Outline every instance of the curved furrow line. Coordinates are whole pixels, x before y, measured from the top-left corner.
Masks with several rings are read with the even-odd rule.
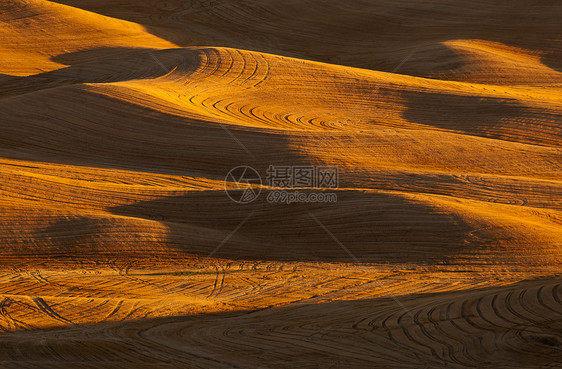
[[[508,292],[504,295],[494,295],[491,300],[490,306],[495,316],[506,322],[510,326],[515,326],[519,325],[521,321],[525,321],[525,318],[521,319],[520,321],[516,319],[512,320],[514,316],[516,318],[521,318],[520,316],[514,313],[509,303],[513,292]],[[513,315],[513,317],[508,318],[507,315]]]
[[[381,323],[381,328],[383,328],[385,335],[390,342],[398,348],[398,350],[408,353],[416,358],[417,362],[424,362],[425,359],[427,359],[427,353],[413,347],[406,343],[403,343],[398,334],[393,334],[390,326],[395,326],[397,321],[394,317],[395,313],[386,317],[385,317]],[[399,326],[398,328],[401,333],[406,333],[403,327]],[[390,321],[394,318],[394,322]]]
[[[253,67],[250,73],[250,69],[248,67],[248,73],[247,71],[248,76],[240,83],[240,86],[244,86],[247,82],[253,81],[254,75],[255,77],[260,69],[259,63],[256,57],[253,53],[250,53],[249,56],[252,60],[251,64]],[[248,63],[248,62],[240,50],[237,50],[244,60],[245,65]],[[252,85],[245,88],[245,89],[249,89],[255,87],[256,83]],[[245,66],[243,67],[246,69]]]
[[[504,329],[515,324],[520,324],[507,320],[500,312],[499,315],[497,309],[493,302],[494,302],[498,295],[489,295],[478,298],[475,304],[475,311],[478,313],[477,318],[481,320],[491,328],[494,329]],[[485,301],[487,300],[491,301],[488,303]]]
[[[535,326],[539,327],[543,326],[544,315],[540,314],[539,310],[541,306],[538,300],[539,294],[535,293],[531,290],[521,290],[517,295],[517,299],[516,303],[511,303],[511,298],[515,298],[515,292],[510,293],[506,301],[505,307],[514,315],[521,319],[522,321],[531,323]],[[530,307],[525,301],[525,295],[534,298],[533,301],[528,301],[532,303]]]
[[[205,84],[205,76],[214,76],[220,68],[220,63],[216,60],[220,60],[219,51],[215,49],[203,49],[199,55],[200,60],[202,57],[203,66],[201,66],[201,62],[199,63],[199,67],[196,71],[197,75],[192,76],[194,81],[189,80],[187,81],[186,90],[190,91],[198,89],[200,86]],[[190,94],[189,102],[191,105],[198,106],[201,104],[197,94]],[[195,87],[190,85],[195,84]]]
[[[224,66],[224,61],[220,58],[216,63],[218,69],[224,69],[223,75],[217,75],[215,70],[211,73],[213,79],[217,79],[217,85],[197,91],[190,99],[191,104],[199,100],[199,104],[207,110],[214,110],[217,116],[216,112],[223,113],[229,111],[227,107],[221,108],[218,104],[228,99],[223,99],[210,93],[213,92],[233,86],[243,89],[254,88],[251,86],[244,87],[245,84],[252,79],[259,69],[259,64],[253,53],[243,53],[239,50],[234,51],[238,57],[234,56],[233,51],[226,49],[226,54],[229,55],[229,65]],[[247,62],[248,57],[253,59],[255,63],[254,69],[248,67]],[[233,77],[225,78],[230,75],[233,71],[237,71]],[[250,76],[245,77],[243,76],[250,73]],[[240,116],[234,115],[235,118],[240,118]],[[204,95],[208,97],[203,98]],[[218,100],[212,101],[218,98]],[[266,59],[262,58],[267,62]],[[225,52],[220,53],[225,54]],[[264,78],[268,75],[266,74]],[[260,83],[261,81],[256,82]]]
[[[460,326],[464,321],[461,317],[460,313],[464,307],[466,300],[461,303],[459,308],[455,311],[451,308],[455,305],[459,305],[459,301],[451,302],[445,307],[445,320],[454,330],[447,336],[454,337],[456,336],[460,343],[462,355],[469,362],[477,362],[477,356],[470,352],[469,346],[482,345],[482,338],[474,335],[466,329]],[[465,340],[461,340],[460,337],[465,338]],[[453,313],[455,317],[453,318]]]
[[[207,298],[211,298],[217,289],[219,284],[220,274],[219,267],[215,265],[215,267],[214,265],[216,271],[215,276],[215,278],[212,289],[208,295],[207,294]]]
[[[4,319],[1,319],[7,321],[7,326],[5,329],[2,327],[3,330],[8,331],[13,331],[17,330],[21,328],[31,328],[24,322],[14,318],[8,309],[18,303],[10,297],[4,297],[0,303],[0,316]]]
[[[226,269],[225,268],[221,266],[222,270],[222,275],[219,288],[216,294],[216,296],[221,295],[225,284],[226,273]]]
[[[448,358],[450,362],[451,361],[460,364],[462,363],[455,357],[454,352],[455,352],[454,348],[448,341],[443,339],[437,334],[431,333],[429,328],[427,327],[425,323],[420,321],[420,315],[423,315],[423,318],[431,322],[430,317],[431,317],[432,309],[427,310],[423,309],[419,309],[413,316],[413,320],[419,329],[421,336],[420,340],[425,342],[429,342],[436,346],[433,350],[437,354],[438,350],[441,353],[437,356]],[[435,323],[432,324],[436,332],[440,332]]]
[[[430,358],[435,359],[442,364],[442,360],[441,355],[438,355],[436,349],[431,345],[435,342],[425,340],[424,337],[429,338],[430,336],[426,335],[423,327],[417,319],[418,310],[415,315],[408,311],[409,312],[403,311],[397,319],[396,323],[401,329],[406,339],[405,343],[409,344],[410,349],[414,349],[420,352],[421,354],[426,356],[426,361]],[[413,325],[400,324],[404,322],[406,317],[411,319]]]
[[[255,111],[264,108],[260,106],[246,104],[245,103],[240,110],[240,112],[243,112],[243,108],[247,108],[247,113],[243,114],[246,116],[253,118],[253,120],[256,120],[260,122],[263,122],[266,126],[275,127],[276,127],[278,123],[280,122],[273,117],[268,116],[265,112],[261,114],[259,114]]]
[[[250,121],[257,121],[264,124],[266,126],[274,126],[262,118],[254,116],[250,113],[245,113],[245,108],[251,109],[255,107],[254,105],[248,104],[241,100],[237,99],[230,102],[225,105],[223,109],[224,113],[231,117],[235,119],[239,119],[243,122]]]
[[[431,337],[432,340],[438,341],[447,348],[448,356],[452,362],[460,364],[473,362],[474,358],[470,354],[466,348],[466,344],[462,339],[464,335],[463,332],[457,329],[454,335],[448,332],[449,325],[444,322],[439,325],[440,318],[438,318],[444,314],[443,308],[438,309],[438,307],[433,307],[427,310],[427,318],[435,332]],[[448,304],[445,310],[445,314],[449,313],[450,309],[454,302]],[[435,313],[437,316],[433,317]]]
[[[118,313],[122,306],[124,302],[124,300],[119,300],[111,311],[101,320],[102,322],[107,321],[108,321],[114,316]]]
[[[560,311],[555,309],[547,304],[544,299],[545,298],[549,296],[546,292],[544,294],[547,296],[543,297],[543,295],[542,297],[545,286],[541,286],[537,289],[536,298],[537,300],[541,307],[542,307],[549,311],[549,312],[560,313]],[[552,286],[553,291],[552,292],[553,294],[556,289],[557,286]]]
[[[458,312],[458,319],[453,320],[456,328],[462,330],[465,334],[478,340],[478,346],[481,347],[484,352],[477,356],[482,356],[485,354],[489,354],[493,349],[494,345],[487,345],[486,343],[490,341],[482,333],[487,331],[487,327],[478,325],[475,320],[476,320],[480,317],[474,313],[474,301],[463,299],[460,308],[460,315]],[[465,325],[464,329],[461,325]],[[479,360],[483,360],[480,357]]]
[[[214,65],[214,67],[211,72],[203,76],[212,77],[216,84],[211,84],[206,81],[205,78],[200,78],[200,85],[208,85],[209,87],[199,90],[190,98],[190,102],[194,100],[199,101],[199,104],[207,109],[210,108],[203,103],[207,100],[215,96],[213,95],[203,98],[199,95],[209,95],[210,91],[218,90],[223,88],[238,78],[241,72],[239,72],[239,75],[231,80],[221,81],[221,79],[231,73],[235,60],[231,51],[230,50],[224,51],[216,49],[211,49],[216,52],[214,54],[216,60],[210,59]],[[224,55],[228,56],[227,66],[225,66]],[[202,51],[208,56],[210,55],[209,50],[206,49]]]
[[[75,324],[73,322],[65,318],[53,310],[51,306],[40,297],[32,297],[31,299],[34,301],[38,309],[46,315],[56,320],[65,324],[71,325]]]
[[[257,87],[264,82],[270,77],[271,67],[271,66],[268,60],[264,55],[260,53],[259,56],[263,61],[266,66],[265,73],[264,71],[263,75],[256,79],[258,81],[252,86],[248,88],[253,88]]]
[[[242,68],[239,76],[238,76],[228,84],[233,85],[240,88],[241,91],[253,89],[267,78],[269,71],[269,63],[267,59],[261,54],[252,52],[244,52],[238,49],[235,49],[240,56],[243,62]],[[257,76],[259,71],[263,68],[258,60],[255,56],[260,56],[263,61],[266,65],[266,73],[262,76],[255,78]],[[247,66],[249,58],[253,61],[250,63],[252,67]],[[238,80],[241,80],[235,84],[234,82]],[[247,77],[243,78],[244,74]]]

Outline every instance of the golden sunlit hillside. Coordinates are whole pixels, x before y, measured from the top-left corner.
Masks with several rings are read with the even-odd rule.
[[[0,368],[562,368],[562,27],[562,3],[555,0],[471,1],[364,0],[7,0],[0,2],[0,268]]]

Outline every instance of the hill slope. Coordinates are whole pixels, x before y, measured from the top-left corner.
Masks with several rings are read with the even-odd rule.
[[[9,1],[1,4],[0,47],[0,178],[0,328],[6,332],[2,364],[30,366],[46,361],[55,366],[115,367],[139,359],[147,367],[169,367],[302,366],[344,358],[349,366],[428,365],[456,367],[518,365],[538,368],[559,361],[560,321],[559,273],[562,265],[562,74],[559,62],[561,33],[551,16],[562,11],[557,1],[467,5],[459,1],[347,1],[254,1],[217,3],[130,1]],[[269,166],[338,166],[339,188],[322,191],[337,194],[337,203],[267,203],[266,196],[277,189],[264,181]],[[247,164],[262,174],[261,198],[245,206],[231,201],[224,192],[237,184],[223,180],[232,168]],[[240,344],[248,357],[267,350],[257,361],[239,358]],[[205,326],[205,338],[193,331]],[[311,187],[299,189],[306,193],[321,191]],[[41,346],[28,344],[40,337]]]

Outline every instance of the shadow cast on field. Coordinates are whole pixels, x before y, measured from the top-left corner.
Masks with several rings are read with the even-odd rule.
[[[5,158],[91,167],[182,175],[222,180],[231,169],[242,164],[250,165],[264,172],[267,165],[307,165],[313,160],[292,144],[284,132],[222,123],[186,110],[178,115],[161,111],[92,91],[88,86],[79,85],[65,87],[65,92],[55,89],[40,91],[41,99],[37,99],[34,94],[19,96],[8,105],[14,112],[0,123],[2,134],[0,141],[0,155]],[[61,103],[61,94],[66,98]],[[46,105],[49,110],[45,115]]]
[[[474,96],[453,95],[437,93],[402,91],[401,96],[407,109],[403,114],[404,118],[411,122],[432,126],[436,128],[457,131],[467,134],[485,136],[499,126],[504,125],[508,122],[514,121],[528,113],[528,109],[515,100]]]
[[[450,292],[319,303],[307,302],[263,309],[146,319],[30,331],[19,331],[1,334],[0,363],[8,365],[40,363],[58,367],[88,367],[119,368],[126,362],[140,368],[223,367],[286,367],[328,366],[362,368],[367,367],[486,367],[547,367],[561,359],[562,337],[560,327],[562,316],[559,309],[559,280],[525,281],[502,287],[472,288]],[[525,294],[525,299],[512,297]]]
[[[175,68],[181,68],[186,77],[197,68],[198,62],[197,52],[186,49],[173,49],[159,50],[143,48],[113,47],[103,47],[88,50],[63,54],[50,58],[55,62],[68,65],[67,67],[25,77],[3,76],[0,80],[4,82],[0,88],[0,97],[11,97],[53,88],[78,84],[95,83],[111,83],[127,81],[138,79],[151,79],[163,76]]]
[[[415,5],[387,2],[350,2],[348,7],[331,1],[320,5],[313,2],[296,12],[294,1],[275,1],[264,4],[254,0],[212,2],[208,4],[199,2],[140,2],[135,10],[125,5],[106,6],[103,2],[68,0],[55,0],[54,2],[141,24],[152,34],[182,46],[222,46],[277,54],[381,71],[392,71],[412,49],[418,45],[420,53],[404,66],[401,73],[416,75],[429,75],[460,67],[464,61],[452,50],[439,46],[445,40],[480,39],[531,50],[538,44],[536,33],[538,23],[541,27],[543,40],[555,40],[560,37],[559,25],[549,15],[559,12],[559,4],[536,4],[539,11],[521,12],[519,7],[508,3],[493,3],[487,6],[467,7],[460,2],[457,6],[449,1],[426,4],[413,1]],[[544,64],[558,71],[562,71],[558,50],[547,45],[541,59]]]
[[[509,99],[486,97],[455,95],[414,91],[404,91],[399,95],[404,101],[406,109],[402,114],[405,119],[410,122],[471,135],[495,139],[503,139],[523,143],[557,145],[558,137],[554,124],[547,126],[544,122],[556,122],[558,118],[556,113],[525,106],[515,99]],[[551,126],[553,129],[544,129]]]
[[[242,205],[232,201],[222,190],[191,192],[181,196],[170,197],[112,208],[111,213],[124,216],[162,221],[169,229],[169,244],[185,253],[206,256],[212,253],[213,257],[235,259],[304,261],[353,262],[355,257],[362,262],[389,263],[411,262],[422,263],[439,263],[475,244],[473,228],[468,225],[457,215],[440,211],[426,204],[417,203],[398,196],[358,191],[335,191],[337,202],[329,203],[271,203],[267,200],[270,190],[263,190],[259,198],[251,204]],[[305,194],[319,191],[299,190]],[[325,189],[324,194],[332,192]]]

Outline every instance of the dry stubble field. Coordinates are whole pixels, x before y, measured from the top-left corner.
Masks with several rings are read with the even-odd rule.
[[[495,368],[562,368],[562,27],[562,4],[555,0],[472,1],[448,0],[210,0],[3,0],[0,5],[0,365],[4,368]],[[224,178],[232,168],[245,164],[264,174],[269,166],[337,166],[340,177],[336,203],[271,204],[265,198],[273,188],[263,185],[258,200],[240,205],[226,196]]]

